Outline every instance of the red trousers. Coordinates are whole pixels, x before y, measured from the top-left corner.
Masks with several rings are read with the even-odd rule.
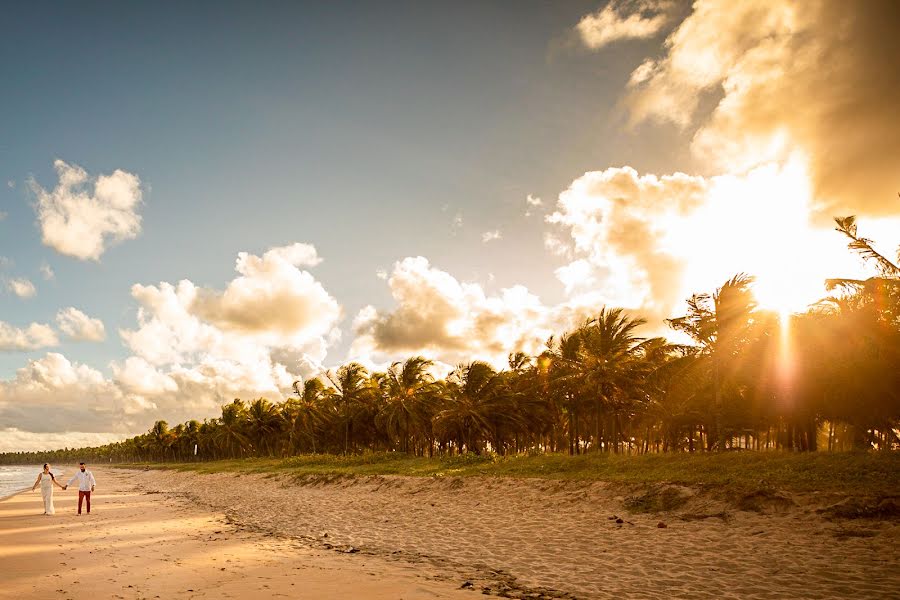
[[[83,500],[86,500],[86,508],[88,515],[90,512],[90,508],[91,506],[90,501],[91,491],[83,491],[79,490],[78,503],[78,514],[82,514],[82,506]]]

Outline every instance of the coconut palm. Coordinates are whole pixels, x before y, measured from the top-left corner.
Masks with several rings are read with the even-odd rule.
[[[436,415],[435,426],[446,439],[454,440],[458,448],[479,454],[484,450],[482,442],[488,441],[496,452],[504,452],[504,446],[502,441],[504,432],[524,424],[524,419],[515,409],[512,392],[508,387],[502,375],[485,362],[474,361],[457,367],[446,379],[446,399],[442,409]]]
[[[278,408],[265,398],[259,398],[250,404],[246,414],[246,431],[249,438],[256,449],[258,455],[272,456],[276,439],[281,431],[282,418]]]
[[[294,381],[293,388],[298,397],[292,397],[281,405],[281,410],[288,436],[287,444],[289,453],[295,453],[301,450],[303,446],[303,442],[307,442],[312,452],[317,452],[317,440],[323,421],[323,404],[326,399],[326,389],[322,381],[317,378],[313,378],[305,381]]]
[[[238,398],[231,403],[223,406],[215,436],[215,441],[219,447],[230,456],[243,455],[250,445],[250,441],[245,432],[246,424],[247,408],[244,402]]]
[[[166,456],[172,447],[175,441],[175,437],[169,427],[167,421],[161,420],[155,422],[148,433],[147,446],[161,458]]]
[[[329,393],[329,399],[337,408],[344,434],[343,447],[343,453],[347,454],[351,447],[352,426],[354,418],[354,411],[372,401],[377,396],[377,389],[373,387],[367,369],[359,363],[353,362],[339,368],[336,372],[328,371],[325,375],[335,388]]]
[[[408,358],[405,362],[395,362],[379,380],[383,402],[377,419],[391,440],[399,440],[401,452],[410,452],[410,442],[414,439],[424,442],[431,439],[431,421],[435,405],[439,395],[439,389],[435,384],[434,377],[428,372],[434,363],[421,356]]]
[[[578,332],[581,342],[574,371],[581,380],[586,395],[592,401],[594,416],[594,443],[598,451],[602,437],[602,422],[605,416],[609,416],[611,435],[606,448],[611,444],[613,451],[617,452],[623,436],[622,415],[630,411],[641,395],[640,387],[643,365],[642,349],[647,340],[636,335],[636,330],[646,322],[642,319],[629,318],[622,309],[611,309],[603,308],[597,316],[583,325]]]
[[[741,353],[751,339],[753,328],[753,315],[756,305],[751,288],[754,279],[746,274],[737,274],[726,282],[711,296],[707,294],[696,294],[688,298],[688,314],[667,321],[672,328],[690,336],[697,345],[698,361],[697,366],[706,370],[712,382],[714,425],[716,433],[716,448],[722,451],[725,447],[725,433],[723,425],[723,397],[727,391],[736,392],[735,376],[740,365]]]

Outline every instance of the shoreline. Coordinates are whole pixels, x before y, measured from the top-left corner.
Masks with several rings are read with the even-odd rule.
[[[25,486],[25,488],[12,492],[4,496],[0,496],[0,502],[2,502],[13,497],[26,492],[31,491],[31,488]]]

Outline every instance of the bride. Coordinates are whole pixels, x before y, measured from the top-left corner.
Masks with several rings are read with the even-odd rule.
[[[43,466],[43,471],[38,476],[32,488],[32,492],[40,484],[41,488],[41,492],[44,504],[44,515],[54,515],[55,511],[53,501],[53,485],[59,486],[62,490],[66,488],[56,481],[54,476],[50,469],[50,465],[46,463]]]

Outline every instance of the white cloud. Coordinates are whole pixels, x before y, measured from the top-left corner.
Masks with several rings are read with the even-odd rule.
[[[137,237],[141,230],[141,217],[138,212],[142,199],[140,180],[136,175],[117,169],[110,175],[101,175],[94,180],[80,167],[57,160],[53,163],[59,179],[57,186],[51,191],[47,191],[32,179],[29,184],[36,197],[35,207],[42,233],[43,243],[62,254],[85,260],[99,260],[108,245]]]
[[[543,237],[544,247],[553,255],[564,257],[571,257],[573,252],[571,246],[552,233],[550,232],[545,232]]]
[[[448,273],[433,267],[425,257],[408,257],[396,263],[388,283],[397,307],[389,311],[380,311],[369,305],[358,313],[353,325],[357,335],[350,350],[350,358],[372,364],[378,364],[412,354],[421,354],[448,364],[475,359],[487,360],[499,367],[504,365],[508,354],[514,351],[539,352],[550,335],[572,326],[588,314],[589,310],[568,303],[557,306],[546,306],[522,285],[503,289],[496,295],[488,295],[479,284],[461,282]]]
[[[52,450],[66,448],[76,448],[95,447],[121,440],[124,435],[113,433],[88,433],[77,431],[66,431],[59,433],[38,433],[11,427],[0,429],[0,452],[14,452]],[[54,470],[58,472],[58,467],[54,465]]]
[[[53,270],[50,265],[46,262],[42,262],[40,266],[40,272],[43,278],[48,281],[55,279],[55,274]]]
[[[457,213],[454,217],[451,224],[451,232],[454,236],[462,229],[463,225],[463,217],[461,213]]]
[[[500,230],[494,230],[490,231],[482,233],[482,242],[485,243],[502,239],[502,234]]]
[[[293,381],[319,372],[328,348],[341,337],[336,325],[341,316],[340,306],[304,268],[321,263],[314,247],[302,243],[271,249],[260,256],[240,252],[236,264],[238,275],[221,290],[200,287],[185,279],[177,284],[163,282],[155,286],[133,285],[132,294],[139,304],[136,328],[119,332],[133,355],[110,364],[111,377],[54,352],[26,364],[12,380],[0,381],[0,423],[34,435],[34,439],[49,440],[63,431],[78,431],[85,435],[124,437],[145,431],[157,417],[176,422],[217,414],[220,405],[236,397],[248,399],[263,396],[279,401],[290,394]],[[33,349],[58,343],[50,326],[33,324],[25,331],[0,323],[0,349]],[[59,328],[72,338],[101,339],[103,324],[70,307],[58,313]]]
[[[106,335],[104,324],[100,319],[92,318],[74,307],[69,307],[58,312],[56,318],[57,324],[61,331],[74,340],[99,342],[104,340]]]
[[[66,431],[99,432],[109,433],[118,431],[125,433],[130,431],[130,411],[134,402],[122,395],[121,391],[98,371],[86,365],[73,363],[59,353],[48,353],[43,358],[29,361],[26,366],[18,370],[14,379],[0,382],[0,422],[19,429],[39,433],[53,433]]]
[[[33,283],[29,280],[25,278],[16,278],[5,281],[8,290],[19,298],[25,299],[34,297],[36,294],[36,289]]]
[[[151,366],[161,374],[157,377],[142,377],[144,381],[168,382],[157,390],[165,395],[171,381],[175,381],[180,396],[190,389],[195,401],[213,403],[232,394],[267,394],[278,399],[299,374],[308,374],[320,368],[328,347],[338,336],[336,325],[341,316],[341,307],[310,273],[298,267],[320,263],[313,246],[297,245],[272,249],[260,256],[240,252],[236,265],[239,275],[221,291],[199,287],[185,279],[175,285],[164,282],[156,286],[134,285],[131,293],[140,304],[137,329],[120,331],[122,337],[145,371]],[[123,382],[132,381],[137,363],[130,365],[116,365]]]
[[[759,165],[802,153],[807,163],[817,201],[816,212],[821,219],[859,212],[884,215],[896,212],[896,193],[900,186],[900,144],[895,133],[900,127],[900,111],[895,110],[900,85],[900,69],[884,57],[900,57],[900,37],[896,34],[900,5],[888,2],[824,2],[697,0],[690,16],[667,38],[663,57],[646,60],[633,74],[626,102],[632,124],[648,121],[671,122],[693,133],[692,152],[702,163],[727,172],[742,172]]]
[[[525,217],[531,217],[533,209],[540,207],[543,205],[542,199],[531,194],[528,194],[526,198],[526,207]]]
[[[13,260],[5,256],[0,256],[0,269],[4,269],[11,268],[14,264]]]
[[[581,19],[575,28],[583,44],[589,48],[596,50],[620,40],[650,38],[658,35],[667,24],[670,18],[669,13],[674,3],[669,0],[635,0],[629,1],[611,0],[604,8]]]
[[[0,320],[0,351],[26,351],[55,346],[59,344],[56,334],[50,326],[45,324],[32,323],[25,329],[18,328]]]
[[[740,175],[725,175],[707,178],[683,175],[640,175],[629,167],[590,172],[575,180],[560,196],[556,211],[546,219],[569,234],[574,248],[573,259],[555,272],[571,302],[581,305],[610,305],[633,309],[663,330],[661,321],[678,313],[689,293],[713,290],[729,277],[741,271],[757,276],[756,294],[767,307],[799,310],[826,294],[822,284],[826,278],[859,271],[855,257],[847,251],[845,242],[830,226],[818,227],[810,219],[812,198],[803,161],[797,158],[783,165],[767,164]]]

